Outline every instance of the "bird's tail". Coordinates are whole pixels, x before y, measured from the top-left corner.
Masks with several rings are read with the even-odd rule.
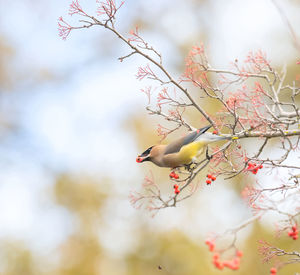
[[[229,136],[220,135],[212,134],[212,139],[216,141],[223,140],[230,140],[233,138]]]
[[[197,138],[197,141],[201,141],[207,144],[210,143],[222,140],[231,140],[232,138],[227,136],[219,135],[211,133],[207,133],[207,132],[203,134]]]

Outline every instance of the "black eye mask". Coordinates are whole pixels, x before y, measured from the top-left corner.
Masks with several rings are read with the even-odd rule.
[[[153,146],[150,147],[141,154],[140,157],[144,157],[150,154],[151,150],[152,150]]]

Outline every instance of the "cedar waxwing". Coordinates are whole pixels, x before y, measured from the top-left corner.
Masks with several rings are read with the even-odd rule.
[[[163,167],[168,167],[173,168],[181,166],[190,164],[195,158],[203,153],[205,149],[208,144],[220,140],[230,139],[232,138],[219,136],[215,134],[205,132],[213,126],[211,125],[207,126],[192,132],[183,137],[179,138],[168,145],[158,145],[152,146],[139,155],[136,160],[139,163],[146,161],[150,161],[158,166]]]

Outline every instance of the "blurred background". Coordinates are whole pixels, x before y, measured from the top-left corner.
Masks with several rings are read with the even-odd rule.
[[[35,0],[0,0],[0,274],[18,275],[41,274],[85,275],[98,274],[114,275],[165,274],[191,275],[196,274],[231,274],[231,270],[217,271],[211,263],[211,257],[204,243],[206,236],[212,231],[220,233],[250,217],[251,212],[240,195],[240,190],[251,178],[223,182],[219,179],[216,184],[208,187],[202,183],[196,194],[173,209],[164,209],[153,218],[146,210],[136,210],[130,204],[128,196],[132,190],[141,190],[144,176],[152,173],[167,196],[172,190],[167,169],[157,169],[149,163],[138,165],[135,161],[136,155],[160,140],[156,131],[158,123],[168,126],[167,122],[146,114],[147,97],[139,90],[154,83],[137,81],[135,76],[138,67],[147,64],[141,58],[134,56],[120,63],[117,58],[128,53],[127,48],[111,34],[100,28],[76,31],[64,42],[58,37],[57,20],[60,16],[66,17],[70,0],[39,1]],[[167,68],[176,76],[180,76],[184,68],[184,59],[191,47],[204,42],[212,65],[224,68],[236,58],[242,58],[251,50],[264,50],[275,66],[286,65],[291,74],[296,74],[295,62],[299,56],[294,48],[288,29],[270,0],[184,0],[156,0],[150,1],[128,0],[121,9],[117,19],[117,26],[126,37],[137,24],[143,37],[162,53]],[[274,240],[275,228],[272,218],[267,222],[253,224],[239,234],[238,247],[245,252],[238,274],[255,274],[268,274],[270,265],[262,263],[257,250],[257,240],[265,239],[288,249],[295,249],[298,244],[287,237]],[[299,36],[300,4],[298,0],[278,1]],[[97,6],[94,0],[81,0],[81,6],[93,14]],[[283,274],[293,274],[299,266],[285,267]],[[202,127],[198,117],[189,117],[194,127]]]

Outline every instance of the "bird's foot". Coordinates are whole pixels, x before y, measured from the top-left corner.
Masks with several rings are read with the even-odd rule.
[[[196,163],[194,162],[190,162],[192,163],[186,164],[184,165],[185,169],[189,171],[190,173],[193,169],[194,171],[195,166],[196,168]]]

